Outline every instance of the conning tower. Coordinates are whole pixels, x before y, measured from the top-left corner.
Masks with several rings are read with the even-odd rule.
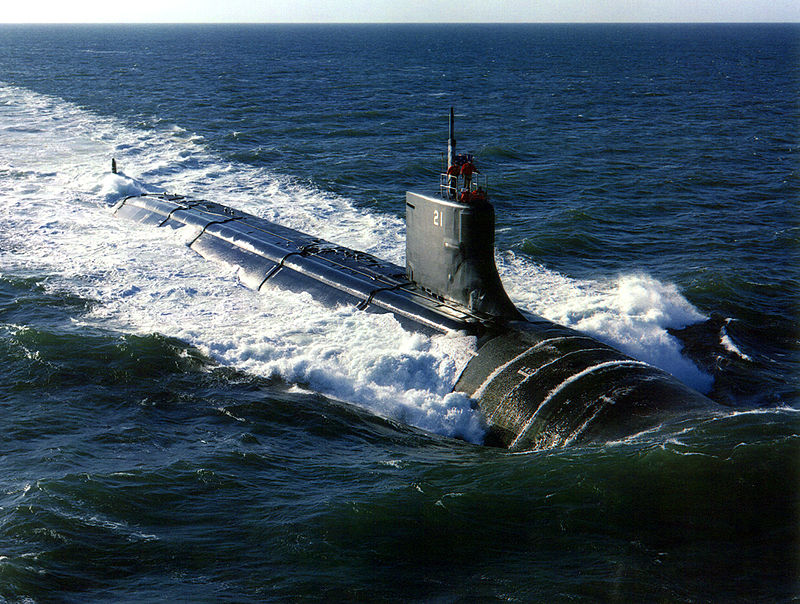
[[[447,171],[441,174],[438,194],[428,195],[412,192],[406,192],[406,274],[409,279],[423,289],[441,298],[461,304],[474,312],[505,320],[519,320],[524,318],[513,304],[504,289],[496,268],[494,257],[495,214],[493,207],[487,198],[486,176],[462,181],[452,175],[452,168],[472,164],[473,156],[468,154],[456,155],[454,127],[454,115],[452,107],[450,113],[447,161]]]

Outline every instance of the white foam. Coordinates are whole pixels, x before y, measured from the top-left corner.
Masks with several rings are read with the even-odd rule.
[[[727,332],[726,326],[730,319],[727,319],[725,325],[723,325],[720,331],[720,343],[725,349],[746,361],[752,361],[752,358],[740,350],[733,341]]]
[[[108,174],[103,177],[100,192],[100,196],[110,204],[122,198],[151,192],[155,192],[145,184],[127,176],[122,171],[115,174]]]
[[[157,332],[183,339],[223,363],[260,375],[276,375],[381,414],[435,432],[480,443],[485,429],[466,396],[450,392],[457,375],[475,347],[474,338],[454,334],[429,339],[404,330],[392,316],[363,313],[351,308],[326,309],[308,296],[270,288],[259,295],[239,284],[235,269],[209,263],[181,244],[192,234],[188,228],[175,231],[148,228],[112,217],[109,206],[125,195],[165,189],[218,200],[395,261],[402,261],[403,225],[395,218],[368,214],[355,209],[347,200],[301,187],[291,181],[251,167],[227,163],[208,154],[191,135],[177,127],[153,134],[130,130],[112,119],[88,113],[66,102],[13,87],[0,85],[0,248],[0,271],[47,275],[49,287],[68,290],[99,302],[82,322],[141,333]],[[108,174],[112,155],[123,171],[116,175]],[[13,124],[27,124],[23,132]]]
[[[109,209],[119,198],[144,191],[167,191],[215,200],[403,265],[404,225],[398,218],[359,210],[345,198],[307,188],[287,177],[217,158],[204,149],[202,139],[178,127],[144,131],[129,128],[112,118],[95,115],[62,100],[0,84],[0,271],[47,275],[50,285],[98,301],[85,320],[93,324],[143,333],[158,332],[183,339],[223,363],[260,375],[275,375],[425,429],[478,442],[483,435],[480,418],[464,395],[450,393],[457,376],[474,350],[474,339],[455,334],[430,339],[404,331],[392,316],[367,314],[346,308],[326,309],[307,296],[273,289],[258,294],[239,285],[235,269],[210,264],[182,245],[190,231],[147,228],[114,218]],[[674,288],[644,276],[620,278],[607,283],[572,280],[510,254],[499,258],[499,267],[513,299],[532,312],[592,334],[697,386],[706,377],[680,354],[680,347],[664,328],[701,317]],[[115,157],[121,173],[109,175],[110,157]]]
[[[693,362],[682,355],[682,343],[667,331],[670,327],[678,329],[706,318],[682,296],[675,285],[663,283],[649,276],[641,274],[623,275],[604,281],[580,280],[569,278],[520,258],[509,252],[498,257],[498,268],[509,293],[518,305],[532,313],[593,336],[636,358],[667,371],[683,382],[703,392],[708,392],[713,384],[713,378],[699,369]]]

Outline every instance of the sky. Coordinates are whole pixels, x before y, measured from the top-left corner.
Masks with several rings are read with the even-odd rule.
[[[71,0],[4,0],[0,15],[0,23],[172,23],[176,22],[205,23],[295,23],[478,22],[482,23],[515,22],[800,22],[800,0]]]

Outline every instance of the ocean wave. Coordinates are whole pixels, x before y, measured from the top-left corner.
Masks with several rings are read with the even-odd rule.
[[[593,336],[638,359],[665,370],[683,382],[702,392],[710,392],[714,379],[682,354],[683,344],[667,330],[677,329],[705,320],[705,316],[689,303],[674,284],[663,283],[646,274],[621,275],[602,281],[572,279],[508,252],[497,257],[498,268],[512,298],[519,306],[534,314]]]

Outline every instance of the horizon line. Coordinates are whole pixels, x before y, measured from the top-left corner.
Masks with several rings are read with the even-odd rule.
[[[0,25],[739,25],[800,24],[800,20],[796,21],[787,20],[783,21],[773,21],[519,21],[487,21],[483,22],[471,21],[354,21],[174,21],[148,21],[134,22],[112,21],[34,21],[0,22]]]

